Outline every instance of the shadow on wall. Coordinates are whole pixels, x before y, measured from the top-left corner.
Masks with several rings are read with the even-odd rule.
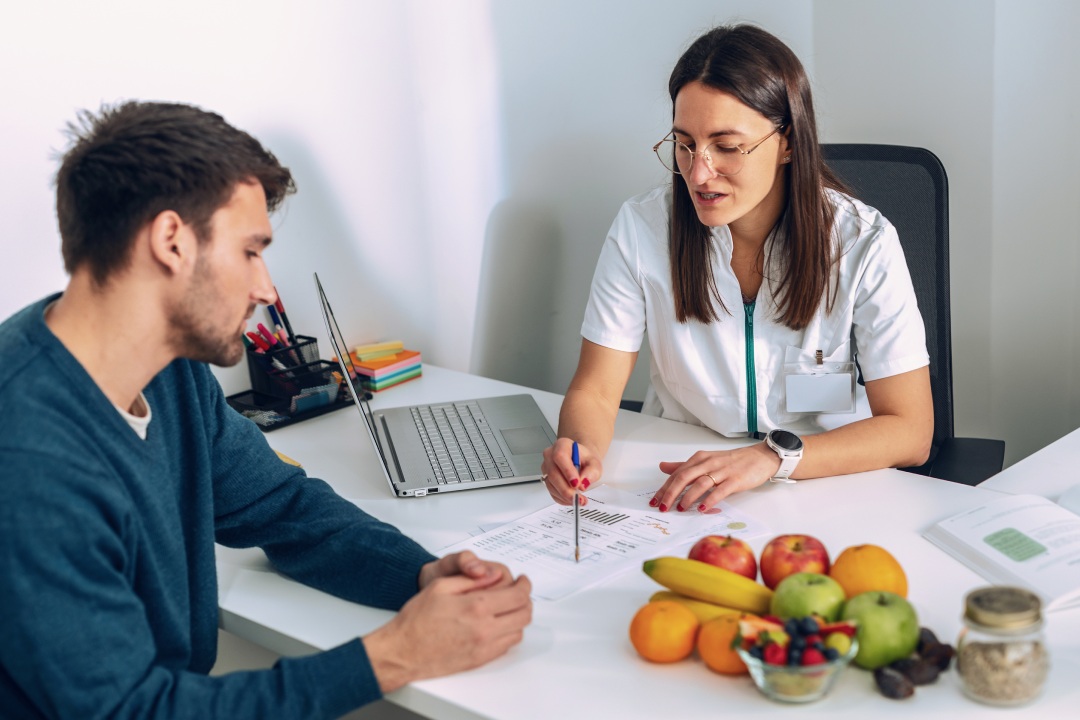
[[[552,302],[553,282],[561,273],[563,237],[552,209],[508,199],[497,204],[490,215],[486,230],[474,335],[472,372],[483,376],[533,387],[543,387],[548,376],[552,350],[557,346],[556,305]]]

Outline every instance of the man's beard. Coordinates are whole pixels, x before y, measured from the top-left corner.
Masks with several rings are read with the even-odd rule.
[[[221,303],[214,286],[214,277],[208,263],[201,256],[196,262],[193,284],[179,306],[171,310],[169,319],[172,336],[172,344],[177,356],[225,367],[235,366],[244,357],[244,346],[238,333],[241,328],[215,328],[211,319]],[[248,315],[255,309],[253,305]]]

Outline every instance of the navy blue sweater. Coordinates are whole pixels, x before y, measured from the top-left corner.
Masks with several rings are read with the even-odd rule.
[[[278,460],[255,425],[226,406],[220,387],[205,365],[178,359],[143,390],[153,413],[146,440],[141,440],[43,321],[43,310],[55,296],[33,304],[0,325],[0,714],[5,718],[334,718],[381,695],[360,640],[309,657],[281,660],[273,669],[208,677],[216,656],[218,605],[214,545],[263,548],[278,570],[304,583],[359,603],[395,610],[416,592],[419,568],[434,558],[412,541],[338,497],[329,486]]]

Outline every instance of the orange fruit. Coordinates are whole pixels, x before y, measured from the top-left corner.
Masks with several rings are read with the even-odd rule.
[[[906,575],[900,563],[886,549],[870,544],[848,547],[836,558],[828,574],[842,586],[848,598],[872,590],[892,592],[906,598],[908,589]]]
[[[731,645],[738,634],[740,620],[752,616],[744,615],[723,615],[708,621],[703,624],[698,634],[697,650],[705,665],[715,672],[728,675],[737,675],[749,673],[747,667]]]
[[[639,654],[647,660],[658,663],[667,663],[681,660],[689,656],[693,651],[699,627],[699,622],[695,614],[687,607],[675,601],[655,601],[647,604],[637,611],[630,625],[629,633],[631,642]]]

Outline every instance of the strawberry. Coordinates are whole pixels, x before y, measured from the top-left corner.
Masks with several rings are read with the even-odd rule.
[[[765,663],[775,665],[785,665],[787,660],[787,652],[786,648],[776,643],[771,643],[766,645],[763,651],[763,658]]]
[[[822,652],[809,646],[807,649],[803,651],[801,663],[803,666],[822,664],[826,662],[826,658]]]
[[[838,632],[853,638],[856,632],[856,627],[854,623],[850,621],[839,621],[834,623],[827,623],[822,625],[819,630],[819,634],[823,637],[827,637],[830,633]]]

